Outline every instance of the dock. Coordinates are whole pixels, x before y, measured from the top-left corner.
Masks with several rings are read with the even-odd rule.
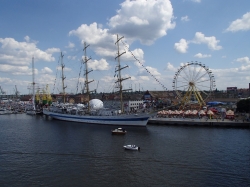
[[[150,118],[148,122],[148,125],[159,125],[178,126],[189,126],[208,127],[222,127],[241,128],[250,128],[250,123],[249,121],[237,120],[239,121],[234,121],[227,119],[222,120],[220,119],[208,119],[200,118],[202,119],[194,118],[195,119],[189,118]]]

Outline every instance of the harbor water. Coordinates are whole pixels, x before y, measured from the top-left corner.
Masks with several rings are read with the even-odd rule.
[[[0,187],[26,186],[84,186],[88,187],[95,186],[100,187],[147,186],[152,187],[179,186],[212,186],[250,186],[250,130],[242,128],[191,127],[179,126],[149,125],[145,127],[126,127],[127,135],[112,135],[111,131],[115,127],[106,125],[96,125],[68,122],[49,119],[44,116],[32,116],[24,114],[0,115]],[[123,145],[134,144],[141,147],[140,151],[132,151],[124,150]]]

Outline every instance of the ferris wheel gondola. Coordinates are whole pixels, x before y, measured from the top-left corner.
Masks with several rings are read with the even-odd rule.
[[[174,77],[172,86],[174,91],[175,91],[176,95],[180,101],[180,108],[184,108],[187,104],[197,104],[201,107],[206,105],[205,101],[210,97],[215,88],[215,80],[214,76],[212,72],[208,67],[203,64],[196,62],[189,62],[191,63],[187,63],[179,68]]]

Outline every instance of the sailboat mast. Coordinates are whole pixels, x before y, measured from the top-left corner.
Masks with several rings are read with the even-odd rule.
[[[32,85],[32,103],[34,108],[35,100],[34,102],[35,98],[35,77],[34,73],[35,75],[34,70],[34,57],[32,57],[32,82],[33,80]]]
[[[84,50],[83,48],[84,54],[84,62],[83,62],[85,65],[85,74],[84,72],[85,78],[85,86],[87,95],[88,111],[89,113],[90,109],[90,104],[89,106],[90,96],[89,83],[93,82],[95,80],[89,81],[88,78],[88,73],[89,73],[94,70],[92,70],[88,71],[88,66],[87,62],[92,58],[87,58],[87,55],[86,50],[89,45],[86,44],[86,42],[84,42]]]
[[[124,112],[123,99],[123,90],[122,81],[126,80],[127,79],[131,78],[132,77],[122,78],[121,75],[121,70],[128,67],[129,66],[121,67],[120,62],[120,56],[126,53],[127,52],[120,53],[119,45],[119,41],[123,38],[125,37],[123,37],[119,38],[118,33],[117,36],[117,40],[115,44],[117,45],[118,53],[117,51],[117,56],[118,57],[114,58],[118,60],[118,64],[116,72],[118,71],[118,80],[115,82],[118,83],[120,98],[121,109],[122,113]]]
[[[64,77],[64,71],[63,70],[65,66],[63,62],[63,56],[64,56],[61,51],[61,61],[62,75],[62,83],[63,97],[63,101],[65,104],[65,94],[66,96],[65,92],[65,88],[68,86],[65,86],[64,81],[66,77]]]

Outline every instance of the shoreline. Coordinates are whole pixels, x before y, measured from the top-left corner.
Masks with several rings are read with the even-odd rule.
[[[243,120],[235,121],[230,120],[226,119],[225,118],[223,122],[221,119],[206,119],[202,118],[200,119],[194,118],[196,119],[186,118],[152,118],[148,120],[148,125],[159,125],[178,126],[190,126],[209,127],[224,127],[243,128],[250,128],[250,122],[244,121],[243,123]]]

